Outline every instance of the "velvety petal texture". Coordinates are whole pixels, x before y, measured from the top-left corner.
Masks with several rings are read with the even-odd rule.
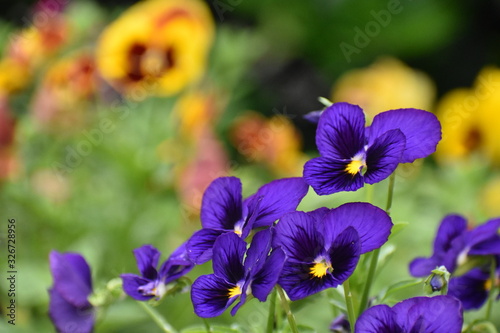
[[[93,331],[95,319],[95,314],[94,309],[87,299],[92,292],[92,288],[90,268],[85,260],[80,254],[74,253],[61,253],[53,251],[49,254],[50,267],[53,279],[53,285],[49,290],[50,301],[49,302],[49,315],[58,332],[65,333],[75,332],[88,333]]]
[[[304,178],[313,188],[318,195],[325,195],[343,191],[355,191],[360,188],[366,183],[373,184],[382,181],[395,171],[398,164],[412,162],[416,159],[426,157],[435,151],[437,144],[441,138],[441,127],[439,121],[431,112],[415,109],[403,109],[387,111],[377,115],[370,127],[365,129],[365,117],[362,110],[359,106],[346,103],[334,103],[321,113],[316,134],[316,144],[321,156],[308,161],[304,166]]]
[[[391,308],[386,305],[376,305],[366,310],[358,319],[355,326],[355,333],[378,333],[382,332],[393,333],[434,332],[460,333],[463,325],[463,312],[462,307],[459,301],[453,297],[449,296],[437,296],[433,297],[416,297],[408,299],[397,304]]]
[[[374,117],[372,124],[367,132],[371,142],[389,130],[398,129],[403,133],[406,139],[405,149],[402,157],[400,163],[410,163],[419,158],[423,158],[435,152],[437,144],[441,139],[441,126],[439,121],[435,115],[430,112],[422,110],[409,108],[403,109],[392,110],[380,113]]]
[[[448,287],[448,295],[452,296],[461,301],[464,309],[466,310],[477,309],[481,308],[486,301],[489,294],[489,290],[487,290],[487,282],[490,277],[490,273],[479,268],[475,268],[461,276],[451,278]]]

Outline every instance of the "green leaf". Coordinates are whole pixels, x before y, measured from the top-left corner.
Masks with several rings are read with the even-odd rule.
[[[398,282],[390,286],[384,290],[379,294],[380,303],[385,302],[383,301],[387,299],[387,297],[394,293],[402,290],[408,288],[413,287],[417,285],[422,284],[423,280],[421,279],[412,279],[410,280],[406,280]]]
[[[211,325],[209,333],[240,333],[243,332],[239,329],[229,327],[225,326],[212,326]],[[193,326],[195,327],[190,327],[185,329],[180,332],[182,333],[207,333],[207,328],[203,326]]]

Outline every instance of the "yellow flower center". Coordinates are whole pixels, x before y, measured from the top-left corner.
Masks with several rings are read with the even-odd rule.
[[[235,287],[229,289],[228,292],[228,297],[231,298],[235,296],[241,295],[242,291],[240,287],[239,286],[235,286]]]
[[[353,176],[360,172],[362,167],[366,166],[364,162],[359,160],[353,160],[346,166],[345,171]]]
[[[333,267],[329,264],[323,261],[322,261],[318,263],[315,263],[313,267],[310,268],[310,273],[313,277],[317,277],[320,278],[324,276],[329,272],[331,272],[333,271]]]

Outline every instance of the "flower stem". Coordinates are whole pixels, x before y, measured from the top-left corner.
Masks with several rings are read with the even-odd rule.
[[[203,318],[203,320],[207,333],[212,333],[213,331],[207,319],[205,318]]]
[[[276,303],[276,297],[277,293],[275,288],[271,293],[270,297],[269,310],[268,315],[268,319],[267,324],[266,333],[272,333],[274,330]]]
[[[288,322],[292,333],[299,333],[295,318],[292,312],[291,311],[289,303],[282,289],[279,285],[276,285],[276,289],[279,295],[281,300],[282,306],[287,316]]]
[[[140,301],[138,301],[139,305],[147,312],[159,327],[166,333],[177,333],[177,331],[166,321],[164,317],[160,314],[153,308],[144,302]]]
[[[348,320],[350,325],[351,331],[352,332],[354,332],[354,327],[356,319],[353,302],[352,295],[350,288],[349,279],[343,283],[346,306],[348,314]]]
[[[359,316],[366,309],[368,302],[369,294],[376,270],[379,256],[380,248],[373,250],[369,268],[368,273],[367,279],[364,287],[360,303],[358,314]],[[390,211],[392,206],[394,187],[395,181],[395,172],[393,172],[389,178],[388,194],[387,195],[386,209],[385,210],[388,215],[390,215]]]
[[[485,320],[488,321],[490,320],[491,316],[494,294],[496,283],[496,261],[494,257],[492,257],[490,268],[490,276],[491,286],[489,292],[487,305],[486,309]]]

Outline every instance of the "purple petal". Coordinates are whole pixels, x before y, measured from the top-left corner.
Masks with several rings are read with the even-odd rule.
[[[330,261],[333,268],[332,277],[337,285],[341,284],[351,276],[354,271],[359,260],[361,248],[360,239],[356,231],[353,227],[349,227],[342,231],[335,240],[329,252]]]
[[[286,257],[284,251],[280,248],[275,248],[272,252],[263,265],[260,270],[255,273],[253,281],[251,287],[253,295],[262,302],[266,301],[267,297],[272,290],[276,284],[280,276]]]
[[[400,130],[396,129],[395,130],[391,130],[376,138],[372,145],[367,149],[366,158],[367,171],[364,175],[366,183],[373,184],[382,181],[392,174],[398,165],[401,159],[401,157],[405,148],[405,138],[403,134]]]
[[[396,129],[400,129],[406,138],[406,146],[400,163],[410,163],[419,158],[423,158],[433,153],[436,149],[437,144],[441,139],[441,126],[436,116],[429,112],[422,110],[410,109],[400,109],[383,112],[375,116],[372,124],[367,131],[369,139],[370,145],[374,140],[390,130]]]
[[[246,272],[257,271],[261,269],[264,264],[267,257],[271,249],[271,229],[268,229],[257,232],[254,236],[252,242],[246,254],[244,266]]]
[[[383,245],[388,239],[393,224],[387,213],[381,209],[368,203],[348,203],[331,210],[324,218],[324,231],[325,239],[335,239],[340,232],[351,226],[356,230],[359,236],[361,244],[361,254],[371,251]]]
[[[230,290],[237,286],[227,282],[223,279],[212,274],[210,275],[203,275],[196,279],[191,288],[191,298],[196,315],[203,318],[215,317],[221,315],[239,296],[229,297]]]
[[[188,255],[187,246],[187,242],[185,242],[175,250],[171,255],[162,265],[160,272],[160,278],[165,279],[164,282],[166,284],[177,279],[182,276],[186,274],[194,267],[194,263],[189,259]]]
[[[325,207],[321,207],[313,211],[307,212],[307,214],[315,219],[317,224],[320,225],[320,224],[326,215],[331,209]]]
[[[442,221],[438,229],[434,243],[434,254],[440,256],[444,255],[453,247],[452,244],[454,240],[462,236],[466,232],[467,228],[467,223],[466,219],[459,215],[447,215]]]
[[[499,235],[495,235],[485,240],[477,244],[476,244],[469,250],[468,255],[499,255],[500,253],[500,237]]]
[[[305,180],[314,190],[319,195],[327,195],[343,191],[355,191],[364,186],[364,179],[360,172],[354,175],[353,175],[346,171],[347,167],[351,160],[339,160],[328,157],[317,157],[319,158],[314,158],[305,163],[303,174]]]
[[[288,261],[311,262],[321,253],[325,252],[324,240],[322,236],[316,229],[315,219],[306,213],[297,211],[284,215],[280,220],[275,227],[275,236],[273,240],[273,247],[281,246],[288,258]]]
[[[95,313],[93,308],[88,302],[86,306],[80,307],[76,306],[68,302],[54,287],[49,290],[50,301],[49,304],[49,315],[58,332],[63,333],[89,333],[93,332],[95,317]]]
[[[143,295],[145,294],[138,289],[141,287],[143,287],[152,282],[151,280],[132,274],[123,274],[119,276],[122,278],[123,285],[122,288],[126,294],[135,299],[141,301],[145,301],[149,300],[155,296],[153,295]]]
[[[282,273],[278,281],[278,282],[286,292],[290,299],[294,301],[304,298],[328,288],[332,288],[338,286],[338,284],[334,279],[330,273],[320,278],[314,277],[310,274],[311,268],[315,265],[312,261],[309,263],[302,263],[286,261],[283,267]]]
[[[316,143],[321,156],[333,159],[350,159],[363,150],[365,143],[365,117],[362,110],[359,106],[346,103],[335,103],[324,110],[319,121],[316,136]]]
[[[414,332],[416,328],[420,328],[419,332],[436,332],[459,333],[461,332],[463,321],[462,308],[459,301],[453,297],[447,296],[437,296],[433,297],[415,297],[401,302],[395,305],[393,309],[397,316],[397,322],[408,331]]]
[[[252,200],[260,200],[258,207],[258,214],[252,227],[255,228],[270,226],[283,215],[288,212],[295,211],[304,196],[307,194],[308,186],[301,177],[295,178],[287,178],[275,180],[263,186],[253,195],[245,201],[250,208]],[[254,213],[249,210],[249,214]],[[286,196],[282,195],[286,192]]]
[[[213,248],[213,271],[216,276],[224,279],[228,282],[235,284],[242,280],[244,276],[243,260],[246,250],[246,243],[239,236],[234,233],[227,233],[218,237]]]
[[[201,229],[193,234],[187,242],[187,252],[189,259],[196,264],[200,264],[204,263],[208,261],[212,258],[212,249],[215,242],[218,237],[226,231],[211,229]]]
[[[304,115],[303,118],[314,124],[318,123],[321,116],[323,112],[323,110],[318,110],[320,111],[312,111]]]
[[[242,185],[240,180],[235,177],[222,177],[216,179],[209,185],[204,194],[202,199],[201,216],[200,216],[203,228],[229,230],[233,230],[236,223],[242,219]]]
[[[500,219],[494,219],[476,227],[470,231],[466,233],[465,237],[465,241],[468,247],[474,248],[482,242],[486,241],[490,241],[493,237],[498,235],[498,231],[500,227]],[[496,253],[489,253],[492,254],[498,254]]]
[[[49,257],[50,267],[54,282],[54,289],[68,302],[78,307],[83,307],[88,305],[88,297],[92,292],[92,288],[90,268],[85,260],[80,254],[74,253],[59,253],[56,251],[51,251]]]
[[[410,274],[415,277],[424,277],[430,275],[432,270],[436,269],[437,267],[441,265],[442,264],[438,262],[435,257],[426,258],[420,257],[419,258],[415,258],[410,264],[409,266]]]
[[[400,333],[405,332],[398,324],[396,321],[396,316],[393,310],[388,306],[383,304],[374,306],[364,311],[358,319],[355,325],[355,332],[358,333]]]
[[[139,248],[133,250],[137,263],[139,271],[144,278],[151,280],[155,280],[158,276],[156,268],[158,264],[159,258],[161,254],[156,248],[151,245],[144,245]]]
[[[485,287],[486,283],[490,276],[488,272],[485,272],[478,268],[474,268],[462,276],[454,277],[450,279],[449,284],[448,295],[452,296],[461,301],[465,310],[478,309],[485,303],[489,294]]]

